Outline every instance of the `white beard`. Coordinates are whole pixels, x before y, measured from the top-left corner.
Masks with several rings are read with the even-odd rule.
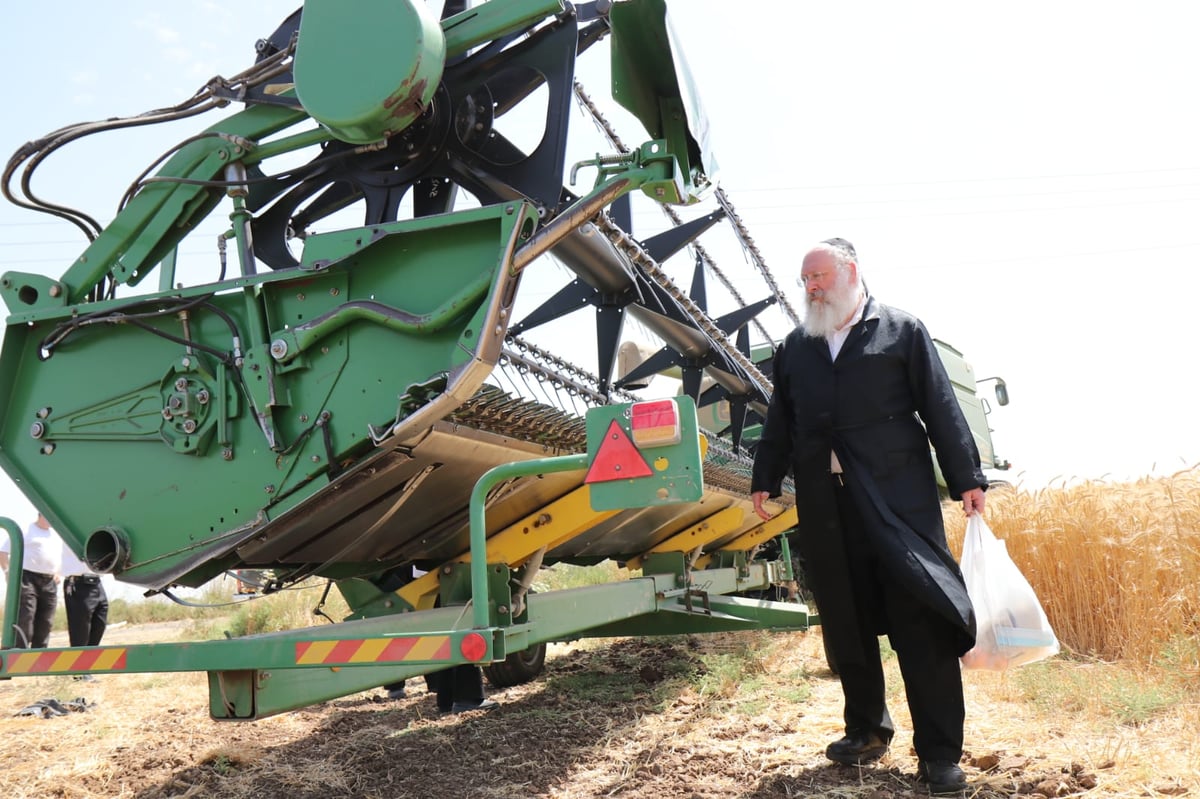
[[[806,335],[816,338],[827,338],[837,331],[847,320],[856,308],[860,299],[858,287],[849,284],[848,275],[840,273],[833,287],[821,295],[805,293],[805,316],[802,326]]]

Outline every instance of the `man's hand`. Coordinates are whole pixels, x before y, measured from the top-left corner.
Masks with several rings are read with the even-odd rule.
[[[761,518],[765,520],[769,520],[774,517],[764,508],[763,504],[769,497],[769,492],[765,491],[758,491],[751,494],[756,514]]]
[[[964,492],[961,497],[965,513],[968,516],[976,512],[982,514],[985,503],[985,491],[978,487]]]

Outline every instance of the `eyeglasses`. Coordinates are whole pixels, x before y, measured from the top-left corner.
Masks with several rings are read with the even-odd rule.
[[[835,273],[827,271],[810,273],[809,275],[802,275],[797,278],[797,284],[801,287],[807,287],[808,283],[815,282],[819,284],[824,284],[827,279]]]

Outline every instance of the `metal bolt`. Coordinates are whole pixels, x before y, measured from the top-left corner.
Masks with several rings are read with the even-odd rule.
[[[234,456],[233,450],[230,448],[224,448],[222,451],[222,456],[223,460],[227,461],[231,461]]]
[[[162,415],[164,419],[170,421],[173,417],[173,415],[170,408],[163,408]]]
[[[168,400],[168,408],[172,410],[176,410],[181,407],[182,403],[182,399],[177,395],[172,395]]]
[[[264,491],[268,494],[273,494],[277,487],[273,484],[269,484],[264,487]]]
[[[45,419],[50,415],[51,409],[48,407],[43,407],[36,412],[37,417],[41,419]]]
[[[190,358],[184,357],[181,362],[182,366],[185,368],[190,368],[192,364]]]
[[[509,610],[508,606],[502,605],[497,607],[497,612],[501,614],[508,614]]]
[[[185,433],[190,434],[195,432],[197,425],[195,421],[188,419],[183,424],[183,429]]]
[[[197,402],[202,405],[207,404],[210,399],[210,394],[207,389],[201,389],[196,396]]]
[[[314,463],[319,463],[320,461],[320,456],[313,454],[310,459]]]
[[[37,439],[41,438],[45,432],[45,425],[41,422],[34,422],[30,429],[30,434],[32,438]]]
[[[270,355],[277,360],[284,358],[288,352],[288,347],[287,342],[282,339],[275,339],[270,346]]]
[[[340,289],[336,287],[334,287],[330,289],[330,295],[335,297],[339,295],[340,293]]]
[[[62,293],[62,288],[56,284],[51,286],[48,291],[49,295],[53,298],[59,297]]]
[[[301,414],[299,418],[300,423],[305,423],[308,421],[309,417],[307,414]]]
[[[185,391],[188,386],[188,380],[184,377],[179,377],[175,382],[175,386],[176,390],[181,391]]]
[[[55,449],[55,445],[51,443],[46,443],[41,449],[41,453],[45,455],[51,455]]]
[[[299,301],[303,301],[307,298],[306,297],[304,293],[299,293],[297,296],[297,300]]]
[[[448,575],[452,573],[452,567],[448,566],[444,566],[442,570],[443,573]]]

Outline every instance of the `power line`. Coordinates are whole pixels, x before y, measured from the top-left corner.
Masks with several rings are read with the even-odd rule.
[[[1123,171],[1067,173],[1052,175],[1038,175],[970,178],[952,178],[937,180],[813,185],[758,188],[745,187],[738,189],[729,189],[740,194],[746,193],[809,190],[848,189],[901,186],[927,186],[972,183],[986,183],[1104,177],[1187,172],[1200,172],[1200,166]]]
[[[867,216],[811,217],[803,221],[835,222],[914,219],[992,214],[1049,213],[1061,211],[1124,207],[1130,206],[1159,205],[1166,203],[1190,203],[1200,201],[1200,197],[1188,197],[1184,198],[1163,198],[1147,200],[1079,205],[1041,206],[1032,206],[1017,208],[989,208],[972,210],[942,211],[931,211],[926,213],[894,214]],[[754,227],[765,227],[796,224],[799,220],[790,219],[774,221],[755,220]],[[776,205],[759,207],[754,210],[782,210],[805,206]]]

